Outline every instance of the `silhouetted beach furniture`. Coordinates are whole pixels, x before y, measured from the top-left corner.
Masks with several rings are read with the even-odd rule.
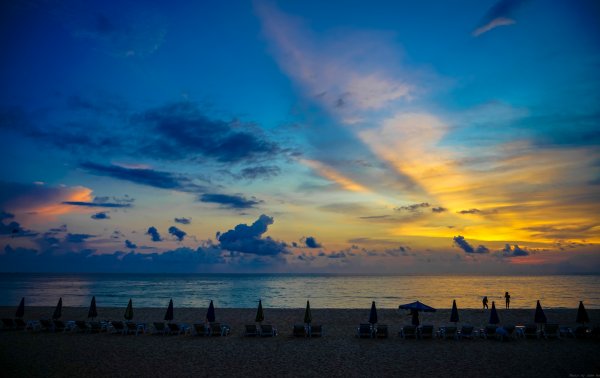
[[[322,337],[323,334],[322,325],[311,325],[310,329],[309,330],[309,337]]]
[[[388,326],[385,324],[378,324],[375,329],[375,337],[378,338],[387,338],[388,336]]]
[[[535,323],[540,326],[539,327],[540,333],[541,333],[543,325],[547,323],[547,319],[544,312],[542,308],[539,300],[537,300],[537,302],[534,317],[534,323]]]
[[[204,324],[197,323],[193,324],[193,326],[196,336],[208,336],[210,335],[210,331],[208,327],[207,328]]]
[[[168,328],[167,333],[171,335],[176,335],[185,334],[188,328],[184,325],[182,325],[174,323],[168,323],[167,326]]]
[[[539,338],[539,334],[537,325],[531,324],[526,324],[523,332],[523,336],[526,338]]]
[[[498,327],[494,325],[487,325],[486,327],[481,330],[480,335],[485,339],[494,338],[496,335],[496,331]]]
[[[53,313],[52,318],[53,320],[57,320],[61,318],[62,314],[62,297],[60,297],[56,307]]]
[[[75,323],[75,327],[74,331],[82,333],[84,333],[88,332],[88,324],[84,321],[80,320],[76,320]]]
[[[545,339],[552,338],[560,338],[559,331],[559,325],[557,324],[546,324],[543,331],[543,335]]]
[[[211,331],[211,336],[228,336],[230,332],[230,326],[226,324],[222,324],[218,322],[212,322],[209,327]]]
[[[452,310],[451,311],[450,322],[451,322],[455,323],[455,327],[459,320],[459,316],[457,307],[456,302],[456,300],[453,300]]]
[[[252,325],[245,325],[245,336],[250,337],[255,337],[259,335],[258,329],[256,325],[254,324],[250,324]]]
[[[277,330],[272,325],[268,324],[265,324],[260,326],[260,336],[263,337],[269,337],[276,336],[277,334]]]
[[[140,323],[140,324],[133,322],[130,321],[125,323],[125,333],[128,334],[133,334],[137,336],[140,332],[143,333],[145,332],[145,324]]]
[[[22,319],[21,318],[17,318],[15,319],[14,320],[15,326],[17,330],[26,330],[28,327],[27,323]]]
[[[371,338],[373,335],[373,330],[371,324],[367,323],[361,323],[357,329],[357,337],[362,338]]]
[[[59,331],[61,332],[65,332],[67,329],[67,327],[65,323],[61,320],[56,319],[54,320],[53,321],[53,331],[55,332]]]
[[[434,335],[433,329],[434,329],[433,325],[424,325],[419,328],[418,327],[419,333],[419,338],[422,339],[433,339],[433,333]]]
[[[474,327],[470,325],[463,325],[461,328],[459,336],[460,340],[461,339],[465,338],[472,339],[474,335]]]
[[[103,326],[102,322],[95,321],[87,322],[88,330],[91,333],[99,333],[103,331],[106,331],[106,326]]]
[[[502,327],[502,331],[500,332],[496,331],[497,338],[501,341],[506,341],[511,340],[515,338],[515,333],[516,327],[513,325],[507,325]]]
[[[492,301],[492,306],[490,314],[489,323],[491,325],[496,325],[500,323],[500,321],[495,305],[495,301]]]
[[[311,313],[310,304],[308,300],[307,301],[307,302],[304,315],[305,331],[305,335],[310,337],[311,335],[312,311]]]
[[[458,330],[456,326],[445,326],[447,327],[443,327],[440,331],[440,336],[445,339],[451,338],[452,339],[457,339],[458,334]]]
[[[410,303],[401,305],[400,304],[399,309],[409,310],[412,317],[411,321],[412,325],[417,326],[420,324],[419,317],[419,312],[434,312],[437,310],[430,306],[424,304],[418,301]]]
[[[124,322],[122,321],[117,321],[119,320],[115,321],[111,321],[110,324],[110,325],[112,329],[112,333],[116,333],[125,334],[126,332],[126,327]]]
[[[132,299],[130,298],[124,314],[124,318],[129,321],[131,321],[133,318],[133,310]]]
[[[589,338],[591,335],[591,331],[588,327],[584,326],[580,326],[576,327],[573,333],[575,338],[582,339]]]
[[[369,317],[369,321],[368,321],[371,325],[372,329],[374,330],[376,323],[377,325],[378,319],[377,310],[376,308],[375,301],[372,301],[372,305],[370,311]]]
[[[164,319],[165,321],[170,322],[174,319],[174,310],[173,301],[174,300],[170,299],[167,310],[165,314]]]
[[[417,338],[417,326],[411,325],[405,325],[407,326],[403,326],[400,332],[400,336],[405,339],[410,338]]]
[[[293,336],[298,337],[304,337],[308,336],[308,333],[305,327],[305,325],[301,324],[295,324],[293,327]]]
[[[39,329],[42,331],[52,331],[54,327],[52,321],[48,319],[40,319],[39,322]]]
[[[9,318],[2,318],[1,320],[3,325],[3,329],[7,330],[11,330],[16,329],[16,326],[13,319]]]
[[[164,322],[153,322],[153,330],[152,334],[161,334],[163,335],[167,333],[167,328]]]
[[[213,300],[211,300],[209,306],[207,310],[206,319],[206,321],[210,323],[214,323],[216,320],[215,310],[213,302]]]

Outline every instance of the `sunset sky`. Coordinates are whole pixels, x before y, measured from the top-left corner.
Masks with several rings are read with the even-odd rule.
[[[558,1],[280,1],[150,2],[26,1],[3,2],[0,11],[0,150],[0,271],[277,272],[428,273],[598,273],[600,269],[600,6],[596,0]]]

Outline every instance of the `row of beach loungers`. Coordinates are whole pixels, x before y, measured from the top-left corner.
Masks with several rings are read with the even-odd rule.
[[[3,329],[62,332],[98,333],[103,332],[127,335],[145,333],[168,335],[227,336],[232,332],[230,326],[216,322],[205,324],[196,323],[191,326],[184,324],[157,322],[152,323],[152,330],[144,323],[139,323],[128,321],[69,321],[42,319],[38,321],[25,321],[21,319],[6,319],[2,319]],[[546,338],[544,339],[567,337],[600,339],[600,327],[596,326],[592,329],[584,326],[577,326],[574,330],[568,327],[562,327],[557,324],[546,324],[542,327],[532,324],[522,326],[507,325],[499,327],[494,325],[490,325],[480,329],[470,325],[438,327],[437,331],[433,325],[416,326],[412,325],[403,326],[397,335],[404,339],[471,339],[475,338],[496,339],[504,341],[522,338]],[[384,324],[363,323],[356,328],[356,338],[389,338],[389,327]],[[251,325],[245,325],[244,336],[251,337],[270,337],[278,335],[277,328],[269,324]],[[293,326],[291,335],[295,337],[323,337],[323,325],[313,325],[297,324]]]

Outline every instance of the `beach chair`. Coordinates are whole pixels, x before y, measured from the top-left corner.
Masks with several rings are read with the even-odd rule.
[[[210,331],[204,324],[196,323],[192,325],[195,332],[196,336],[208,336],[210,335]]]
[[[525,328],[523,334],[525,338],[539,338],[540,335],[537,328],[537,325],[529,324],[525,326]]]
[[[450,338],[457,339],[457,337],[458,331],[456,326],[446,326],[444,329],[443,333],[441,334],[444,339]]]
[[[256,325],[252,324],[250,325],[245,325],[245,336],[250,337],[255,337],[259,335],[258,329]]]
[[[15,328],[18,330],[26,330],[27,328],[27,324],[24,320],[20,318],[15,318],[17,319],[14,319]]]
[[[497,336],[500,341],[507,341],[515,339],[516,327],[513,325],[507,325],[503,327],[504,331],[503,333],[497,333]]]
[[[385,324],[378,324],[375,329],[375,337],[378,338],[388,338],[388,326]]]
[[[463,325],[461,328],[459,335],[459,338],[462,339],[464,338],[469,339],[473,339],[474,331],[474,327],[470,325]]]
[[[421,339],[425,339],[430,338],[428,339],[433,339],[433,329],[434,329],[433,325],[424,325],[420,327],[419,332],[419,338]]]
[[[120,321],[112,321],[110,322],[110,326],[112,329],[112,333],[116,333],[125,334],[126,332],[126,328],[124,322]]]
[[[306,337],[307,335],[306,329],[304,325],[300,324],[295,324],[293,327],[293,336],[296,337]]]
[[[3,325],[3,329],[6,330],[11,330],[16,329],[16,327],[13,319],[9,318],[2,318],[1,320]]]
[[[373,335],[373,330],[371,324],[367,323],[361,323],[357,329],[357,335],[355,335],[359,338],[371,338]]]
[[[62,320],[53,320],[53,330],[54,332],[61,331],[59,332],[64,332],[68,329],[67,328],[65,324]]]
[[[591,333],[589,328],[585,326],[579,326],[577,327],[576,327],[573,333],[575,338],[579,339],[583,339],[588,338],[591,336]]]
[[[84,321],[80,320],[76,320],[75,323],[75,331],[80,333],[84,333],[88,331],[88,324]]]
[[[181,325],[174,323],[168,323],[167,325],[167,329],[166,333],[170,335],[174,335],[185,334],[185,327],[182,325]]]
[[[496,331],[498,327],[499,326],[493,325],[488,325],[480,331],[480,336],[485,339],[495,338],[496,336]]]
[[[223,336],[223,330],[220,322],[211,322],[209,326],[210,334],[210,336]]]
[[[322,329],[322,325],[311,325],[309,329],[309,337],[322,337],[323,332]]]
[[[47,319],[40,319],[39,322],[39,329],[42,331],[52,331],[54,327],[53,322]]]
[[[126,322],[125,325],[125,334],[133,334],[137,336],[140,331],[143,332],[144,332],[144,326],[138,326],[138,324],[133,322]]]
[[[153,330],[152,334],[160,334],[164,335],[167,334],[168,330],[164,322],[153,322]]]
[[[102,323],[97,321],[87,322],[88,331],[91,333],[99,333],[103,331]]]
[[[400,332],[400,336],[405,339],[409,338],[413,338],[417,339],[417,327],[413,325],[405,325],[407,326],[403,326]]]
[[[278,335],[276,330],[272,325],[268,324],[265,325],[261,325],[260,330],[260,336],[263,337],[270,337]]]
[[[544,326],[543,335],[545,339],[552,338],[560,339],[559,329],[560,328],[558,324],[547,324]]]

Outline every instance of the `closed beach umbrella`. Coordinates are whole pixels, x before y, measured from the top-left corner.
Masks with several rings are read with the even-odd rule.
[[[415,326],[419,326],[420,324],[419,316],[419,312],[416,310],[411,310],[412,319],[411,320],[411,324]]]
[[[209,322],[215,322],[216,317],[215,316],[215,309],[213,303],[213,302],[211,299],[209,306],[206,316],[206,320]]]
[[[374,301],[373,300],[372,305],[370,311],[369,319],[369,323],[374,324],[376,324],[378,320],[377,317],[377,311],[376,306]]]
[[[93,296],[91,301],[88,313],[88,318],[92,318],[93,319],[98,316],[97,311],[95,296]]]
[[[577,313],[576,320],[577,323],[584,324],[590,321],[586,310],[584,306],[582,301],[580,301],[580,302]]]
[[[457,301],[453,300],[452,310],[451,311],[450,322],[454,322],[456,324],[458,321],[459,323],[459,317],[456,302]]]
[[[256,322],[261,323],[263,320],[264,322],[264,314],[261,300],[259,300],[259,303],[255,319]]]
[[[307,302],[304,317],[304,323],[309,324],[312,322],[312,316],[309,302],[307,299]]]
[[[22,318],[24,315],[24,296],[21,300],[19,305],[16,311],[15,316],[17,318]]]
[[[497,311],[495,307],[495,303],[496,302],[492,301],[492,307],[489,320],[489,324],[495,325],[500,323],[500,320]]]
[[[174,316],[173,302],[171,298],[166,312],[164,318],[164,320],[168,321],[172,321],[174,317]]]
[[[537,302],[534,318],[534,322],[537,323],[545,324],[547,323],[547,319],[544,312],[542,308],[539,299]]]
[[[57,320],[58,318],[59,320],[62,315],[62,296],[59,300],[52,316],[52,319]]]
[[[126,310],[124,314],[124,318],[127,320],[132,320],[133,318],[133,311],[132,300],[130,297]]]

